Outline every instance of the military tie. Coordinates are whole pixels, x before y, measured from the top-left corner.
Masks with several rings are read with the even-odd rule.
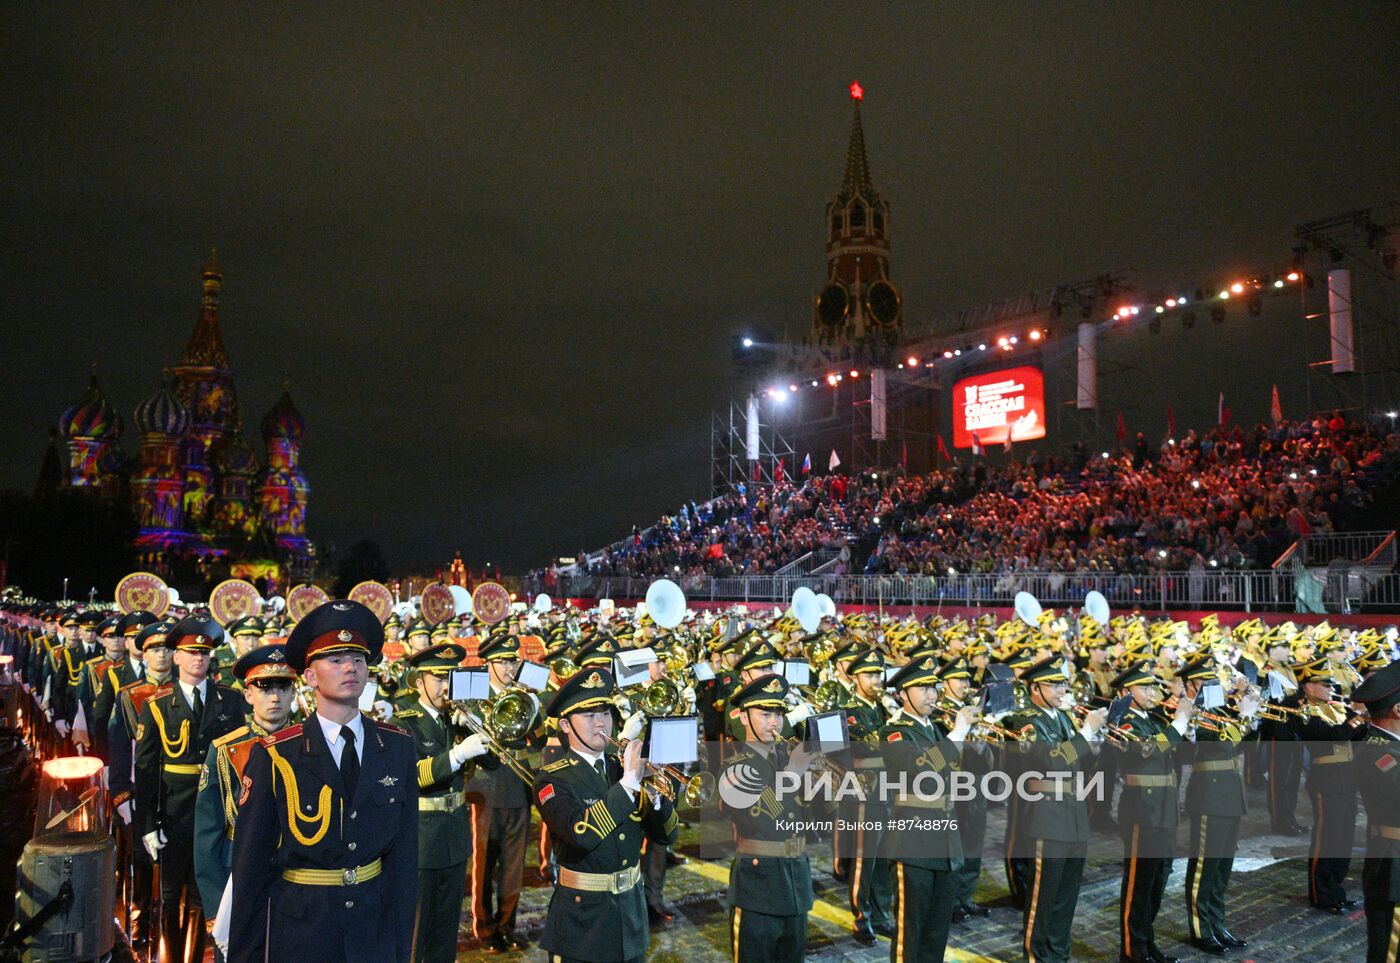
[[[594,764],[593,768],[599,775],[606,784],[607,782],[606,765],[604,759],[600,757]]]
[[[345,743],[341,757],[340,769],[347,800],[354,801],[360,770],[360,763],[356,750],[356,741],[354,732],[347,724],[341,727],[341,734]]]
[[[199,688],[195,687],[192,691],[192,697],[191,710],[194,719],[197,723],[202,720],[203,706],[203,701],[201,697]]]

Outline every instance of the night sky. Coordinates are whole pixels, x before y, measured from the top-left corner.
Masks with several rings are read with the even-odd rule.
[[[1161,282],[1288,259],[1295,223],[1399,198],[1400,17],[1394,4],[993,4],[941,5],[398,5],[48,5],[7,4],[0,42],[4,136],[0,185],[1,488],[33,488],[50,426],[83,391],[91,364],[130,428],[131,411],[178,359],[198,313],[199,268],[215,243],[225,272],[222,323],[251,443],[285,379],[307,422],[303,463],[312,485],[309,532],[322,543],[377,539],[395,568],[446,562],[454,551],[516,571],[614,538],[708,489],[708,415],[736,389],[727,338],[748,323],[805,333],[823,270],[823,206],[839,185],[852,112],[846,85],[859,78],[874,185],[892,202],[893,276],[914,319],[1116,269]]]

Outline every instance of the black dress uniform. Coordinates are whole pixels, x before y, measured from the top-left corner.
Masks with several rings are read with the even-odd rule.
[[[1365,730],[1358,724],[1351,724],[1345,707],[1305,700],[1306,715],[1292,716],[1289,723],[1308,750],[1311,763],[1307,771],[1306,786],[1313,809],[1313,822],[1308,863],[1308,893],[1311,906],[1339,915],[1350,912],[1358,902],[1347,897],[1343,884],[1348,872],[1357,816],[1357,789],[1353,772],[1353,742],[1365,736]],[[1331,681],[1335,663],[1325,657],[1298,668],[1298,679],[1301,684]]]
[[[903,792],[890,801],[889,816],[896,820],[908,820],[912,827],[886,833],[886,851],[894,869],[897,904],[896,931],[891,944],[891,963],[941,963],[945,955],[953,909],[957,902],[962,851],[955,809],[946,793],[934,796],[919,788],[933,785],[927,776],[916,782],[921,773],[935,773],[946,787],[952,773],[958,769],[962,746],[945,738],[939,727],[930,720],[911,718],[903,712],[878,731],[885,768],[891,780],[903,779]],[[894,689],[933,685],[938,681],[938,662],[931,654],[908,662],[890,681]]]
[[[962,864],[955,872],[957,883],[954,910],[955,921],[972,916],[985,917],[991,912],[974,901],[982,866],[982,850],[985,840],[988,807],[986,797],[978,791],[969,799],[959,799],[955,805],[958,832],[962,853]],[[982,739],[970,739],[962,745],[960,768],[979,781],[992,770],[995,761],[991,747]],[[963,658],[955,658],[938,669],[939,681],[956,678],[972,679],[972,671]],[[949,715],[943,720],[934,721],[946,736],[953,725],[952,717],[964,704],[946,695],[939,704]]]
[[[1154,925],[1172,867],[1176,831],[1178,826],[1178,782],[1175,747],[1183,741],[1181,730],[1135,705],[1128,709],[1118,727],[1125,734],[1104,750],[1116,754],[1124,785],[1118,808],[1118,824],[1124,847],[1123,878],[1120,893],[1120,959],[1150,963],[1165,957],[1155,941]],[[1135,686],[1156,686],[1159,681],[1151,674],[1149,663],[1127,669],[1113,683],[1120,692]]]
[[[205,680],[199,705],[191,705],[178,681],[169,692],[146,701],[138,720],[135,751],[135,818],[138,838],[159,831],[165,838],[159,855],[162,934],[168,948],[180,959],[180,946],[193,947],[193,960],[203,955],[204,917],[194,874],[194,830],[196,795],[200,776],[211,742],[244,724],[244,701],[238,693]],[[192,616],[171,627],[166,640],[176,649],[209,649],[222,638],[222,628],[209,616]]]
[[[649,945],[648,919],[640,869],[643,838],[658,846],[668,845],[676,836],[677,818],[670,801],[662,798],[655,805],[645,792],[632,793],[621,783],[622,767],[616,757],[604,756],[594,767],[577,750],[569,749],[560,759],[541,768],[532,791],[552,838],[559,878],[551,898],[541,944],[553,961],[574,960],[601,963],[644,960]],[[594,710],[609,704],[613,691],[612,675],[602,668],[582,668],[562,685],[547,709],[551,718],[562,718],[576,712]]]
[[[803,806],[794,796],[780,802],[775,794],[776,772],[787,763],[787,752],[781,746],[759,746],[746,742],[733,754],[720,778],[721,809],[734,825],[737,851],[731,869],[729,890],[731,946],[735,963],[800,963],[805,954],[807,915],[813,904],[811,874],[805,838],[780,823],[802,818]],[[759,708],[783,711],[788,685],[780,675],[765,674],[744,685],[730,702],[738,709]],[[750,805],[735,805],[752,794],[750,786],[764,786]]]
[[[1261,720],[1259,727],[1259,740],[1265,747],[1265,757],[1268,773],[1268,802],[1272,830],[1277,833],[1295,835],[1302,831],[1296,821],[1296,806],[1303,760],[1303,747],[1299,744],[1301,736],[1288,721]],[[1297,681],[1292,666],[1284,662],[1268,662],[1264,672],[1275,672],[1296,685]]]
[[[1355,746],[1355,779],[1367,812],[1366,856],[1362,875],[1367,935],[1366,963],[1395,963],[1400,945],[1400,737],[1393,728],[1384,728],[1374,723],[1387,720],[1394,726],[1397,705],[1400,701],[1400,663],[1393,663],[1369,676],[1353,693],[1353,699],[1366,705],[1373,723],[1366,729],[1366,738]]]
[[[409,963],[415,906],[417,857],[416,758],[412,738],[401,728],[358,715],[336,735],[339,759],[327,740],[320,714],[262,740],[253,749],[243,777],[233,847],[230,963],[297,960],[309,955],[317,963]],[[286,644],[288,663],[301,670],[309,660],[344,652],[364,653],[371,662],[377,660],[383,643],[382,625],[364,605],[344,599],[323,603],[297,624]],[[352,745],[346,737],[358,723],[363,733]]]
[[[1032,706],[1025,714],[1013,717],[1009,727],[1023,731],[1027,725],[1033,731],[1012,744],[1020,771],[1059,774],[1054,778],[1026,780],[1026,788],[1044,798],[1025,801],[1018,809],[1017,849],[1011,855],[1029,860],[1031,872],[1026,899],[1023,945],[1029,963],[1063,963],[1070,959],[1071,929],[1082,877],[1089,834],[1087,803],[1074,795],[1074,774],[1090,772],[1094,762],[1088,741],[1078,731],[1070,715],[1062,710]],[[1051,657],[1027,668],[1022,678],[1027,684],[1070,681],[1057,657]]]
[[[1235,937],[1225,928],[1225,899],[1237,847],[1240,821],[1246,811],[1241,740],[1255,735],[1252,730],[1257,720],[1196,723],[1193,744],[1183,744],[1179,751],[1192,764],[1183,804],[1191,825],[1185,885],[1189,935],[1198,949],[1217,954],[1246,944]],[[1203,681],[1218,677],[1211,657],[1202,658],[1185,665],[1180,676],[1185,680]],[[1215,709],[1213,714],[1224,714],[1225,710]]]
[[[416,707],[399,711],[393,719],[413,736],[417,758],[418,818],[418,904],[413,947],[413,963],[449,963],[456,959],[458,932],[466,889],[467,867],[471,854],[471,822],[463,785],[475,770],[475,763],[454,761],[454,748],[470,733],[456,726],[445,712],[435,711],[420,699]],[[449,643],[436,645],[410,656],[409,661],[419,674],[447,675],[467,657],[465,647]],[[459,760],[465,753],[457,750]]]

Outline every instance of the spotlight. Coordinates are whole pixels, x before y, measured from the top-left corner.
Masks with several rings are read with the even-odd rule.
[[[1038,329],[1033,329],[1028,336],[1031,341],[1039,341],[1043,337],[1042,332]]]
[[[1009,339],[1010,344],[1014,345],[1018,343],[1018,336],[1011,336]]]
[[[1286,280],[1290,282],[1295,282],[1299,280],[1300,276],[1299,272],[1293,271],[1286,276]]]
[[[851,378],[855,379],[859,377],[859,371],[853,368],[849,373]]]
[[[1006,347],[1008,344],[1008,338],[1004,336],[998,339],[997,343],[999,347]]]
[[[1282,288],[1286,285],[1283,279],[1276,279],[1272,285],[1276,288]]]
[[[1162,305],[1155,306],[1155,313],[1159,315],[1165,313],[1166,307]],[[1174,302],[1169,302],[1169,306],[1174,306]]]
[[[1244,289],[1244,284],[1237,282],[1231,285],[1230,289],[1232,293],[1237,294],[1243,293]]]
[[[950,359],[954,357],[954,352],[951,350],[946,350],[942,353],[945,359]]]
[[[1230,297],[1230,291],[1226,290],[1221,290],[1218,295],[1221,300],[1228,300]]]
[[[744,337],[741,342],[744,348],[749,348],[753,347],[754,343],[753,339],[749,337]]]
[[[795,394],[798,390],[798,386],[795,382],[789,385],[789,391]]]
[[[956,356],[960,356],[962,353],[962,349],[955,349],[953,353],[955,357]]]
[[[826,378],[827,384],[834,387],[840,379],[840,375],[834,374],[828,374]]]
[[[911,356],[905,360],[909,367],[917,367],[919,363],[919,359],[915,356]]]
[[[1188,300],[1186,296],[1182,295],[1177,298],[1177,306],[1184,306]]]
[[[987,345],[984,343],[979,343],[978,348],[981,352],[987,350]]]

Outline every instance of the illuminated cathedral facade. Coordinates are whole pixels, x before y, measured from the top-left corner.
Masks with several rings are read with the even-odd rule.
[[[137,454],[133,458],[122,448],[123,419],[105,397],[94,374],[83,397],[63,412],[43,473],[48,487],[90,491],[97,497],[128,501],[138,530],[134,546],[139,566],[166,573],[178,562],[192,562],[205,569],[218,565],[245,577],[266,577],[283,585],[310,573],[316,550],[305,534],[309,485],[299,466],[304,420],[286,390],[261,420],[262,458],[247,441],[234,375],[220,330],[219,297],[224,276],[214,253],[202,270],[202,294],[198,320],[178,364],[169,371],[159,388],[132,411]]]

